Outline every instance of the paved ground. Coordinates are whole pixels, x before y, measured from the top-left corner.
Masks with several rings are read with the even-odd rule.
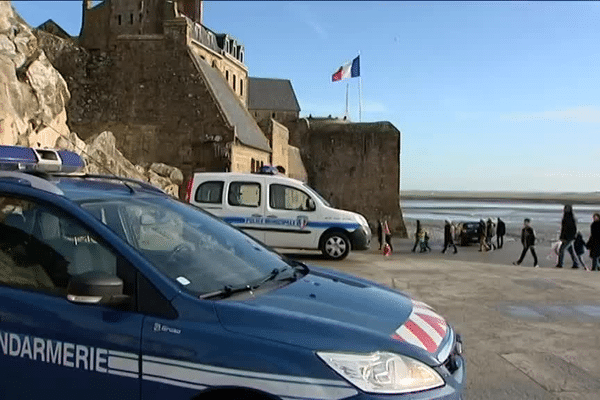
[[[432,255],[410,253],[411,242],[399,239],[395,243],[395,253],[390,257],[384,257],[375,250],[351,253],[343,262],[331,262],[314,255],[297,255],[305,262],[338,269],[365,277],[397,288],[435,307],[463,335],[468,374],[466,400],[491,399],[522,400],[529,399],[600,400],[600,272],[553,268],[554,260],[545,257],[549,249],[539,249],[542,268],[515,266],[506,261],[517,257],[520,250],[518,243],[511,242],[499,252],[482,254],[474,247],[460,248],[457,255],[440,255],[436,246]],[[532,265],[530,257],[526,263]]]

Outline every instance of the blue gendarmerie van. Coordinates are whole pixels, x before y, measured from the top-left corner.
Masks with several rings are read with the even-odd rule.
[[[429,306],[379,284],[331,270],[307,266],[276,253],[243,232],[197,208],[173,198],[145,183],[123,178],[72,173],[84,164],[75,153],[0,145],[0,398],[5,399],[277,399],[461,399],[465,375],[461,340],[450,325]]]

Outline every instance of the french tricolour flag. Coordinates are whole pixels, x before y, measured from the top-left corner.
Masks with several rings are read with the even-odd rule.
[[[338,69],[332,76],[332,82],[343,80],[349,78],[360,77],[360,56],[358,56],[351,62],[347,63]]]

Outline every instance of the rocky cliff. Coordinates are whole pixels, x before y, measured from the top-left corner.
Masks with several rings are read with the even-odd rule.
[[[66,82],[53,67],[39,47],[35,36],[27,25],[14,11],[10,2],[0,1],[0,142],[4,144],[15,144],[27,146],[54,146],[59,136],[69,134],[69,129],[66,124],[66,115],[65,106],[70,97]]]
[[[60,39],[53,40],[52,35],[44,33],[37,38],[27,24],[14,10],[10,2],[0,1],[0,144],[39,147],[61,148],[74,151],[83,156],[87,163],[87,173],[112,174],[145,180],[175,196],[178,196],[179,186],[183,180],[183,175],[179,169],[162,164],[134,165],[116,148],[114,135],[110,132],[100,132],[84,141],[67,127],[67,107],[70,97],[67,84],[60,73],[56,70],[40,45],[40,40],[45,40],[78,50],[71,42]],[[82,57],[87,55],[82,51]]]

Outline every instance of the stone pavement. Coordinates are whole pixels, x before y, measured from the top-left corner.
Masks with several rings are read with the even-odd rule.
[[[581,270],[527,267],[462,260],[448,256],[423,257],[419,254],[410,253],[409,245],[400,243],[400,251],[387,258],[373,250],[365,252],[353,252],[342,262],[331,262],[314,255],[297,255],[303,262],[337,269],[364,277],[394,287],[430,304],[455,327],[463,337],[467,367],[467,388],[465,398],[469,400],[492,399],[504,400],[547,399],[574,400],[600,400],[600,272],[586,272]],[[470,248],[471,255],[466,257],[476,257]]]

